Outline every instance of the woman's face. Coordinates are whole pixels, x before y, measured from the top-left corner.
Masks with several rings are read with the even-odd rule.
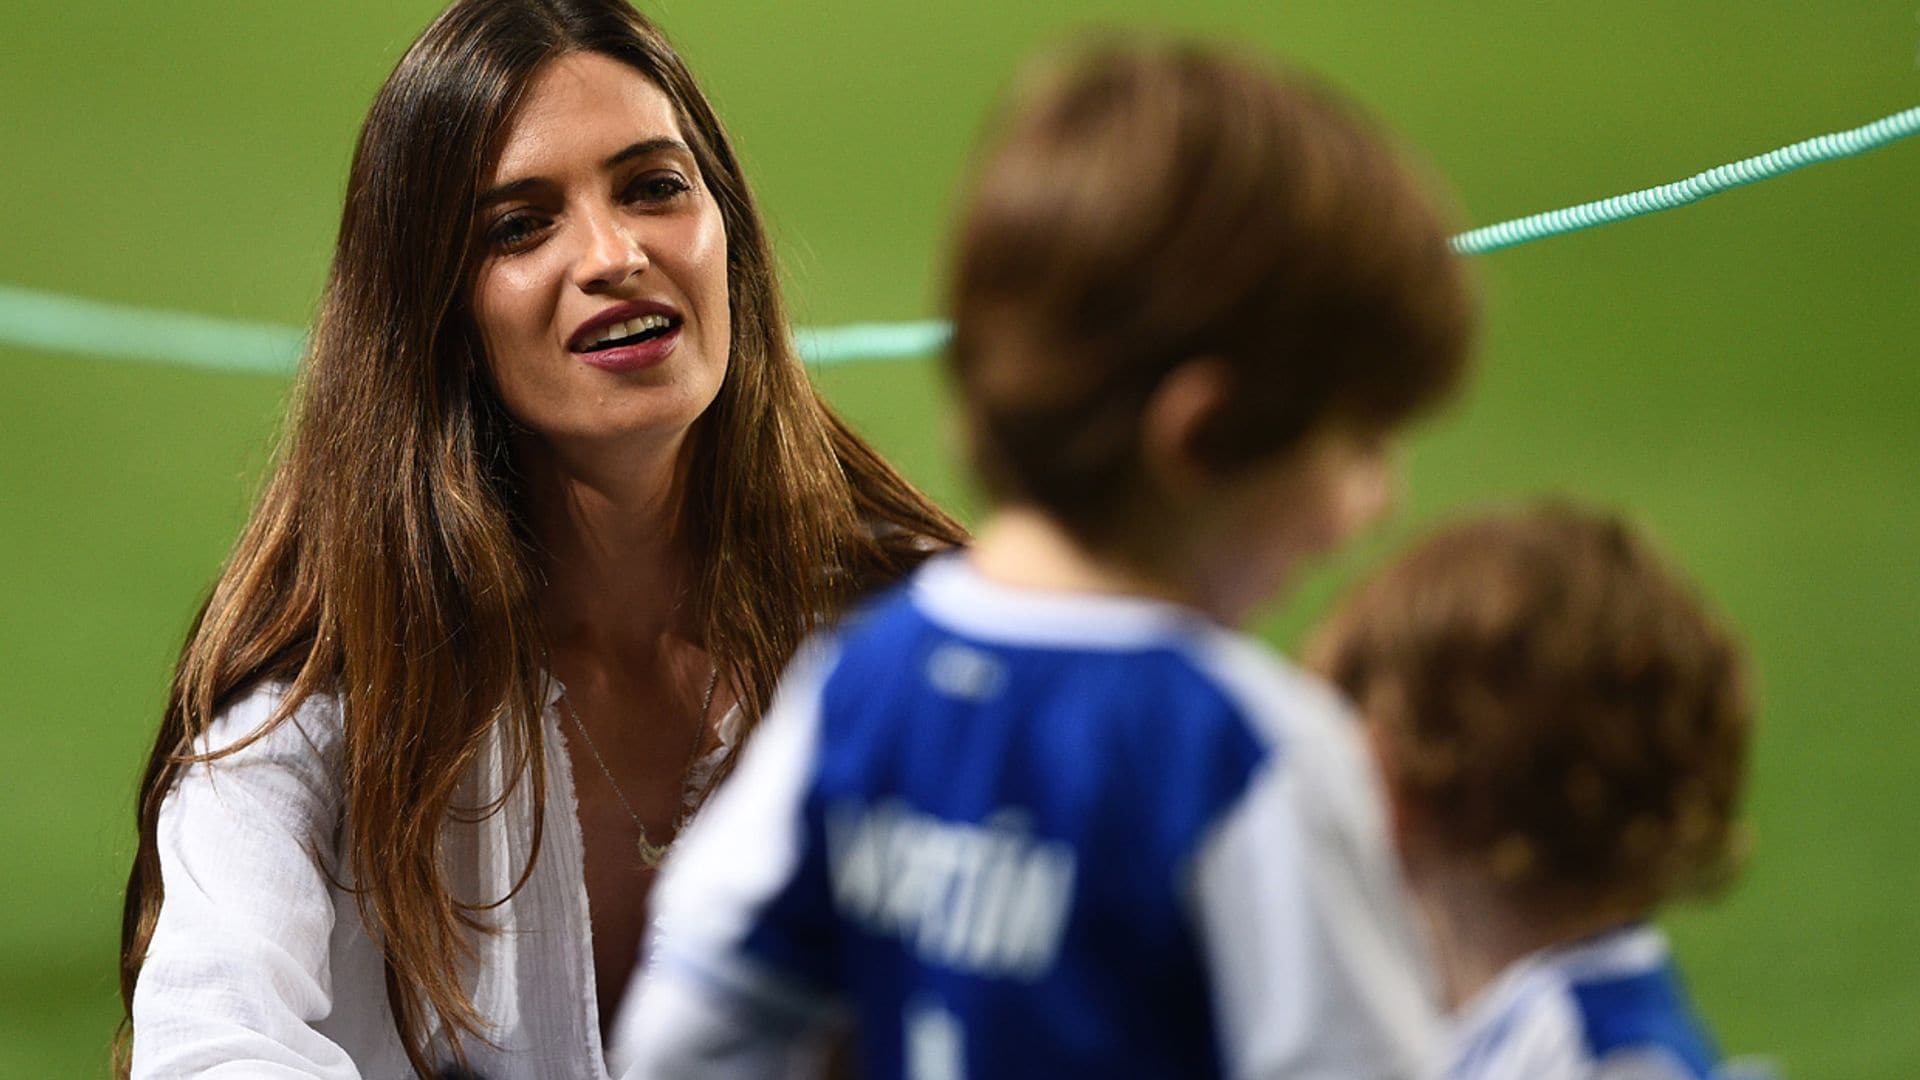
[[[556,60],[537,75],[507,131],[498,160],[483,182],[474,226],[483,253],[474,288],[473,308],[491,372],[508,412],[554,449],[633,448],[636,442],[674,448],[716,395],[726,372],[730,341],[726,235],[719,208],[707,189],[668,96],[635,69],[603,55],[579,52]]]

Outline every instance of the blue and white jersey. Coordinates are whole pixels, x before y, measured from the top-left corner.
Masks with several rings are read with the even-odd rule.
[[[1719,1058],[1711,1040],[1693,1012],[1670,959],[1664,936],[1652,926],[1634,925],[1570,946],[1543,951],[1514,964],[1467,1009],[1453,1038],[1443,1080],[1706,1080],[1719,1075]]]
[[[983,579],[955,554],[932,561],[910,581],[801,652],[738,770],[678,843],[656,890],[651,968],[618,1032],[616,1061],[636,1062],[628,1076],[746,1076],[779,1072],[779,1041],[828,1016],[852,1014],[867,1077],[921,1080],[1074,1076],[1376,1078],[1414,1076],[1439,1034],[1388,849],[1378,786],[1350,718],[1330,693],[1256,644],[1179,607],[1140,599],[1018,590]]]

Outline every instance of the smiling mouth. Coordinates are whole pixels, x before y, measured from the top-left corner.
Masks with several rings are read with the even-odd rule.
[[[678,328],[681,320],[663,315],[646,315],[604,327],[599,331],[594,340],[575,350],[581,353],[593,353],[630,346],[659,338]]]

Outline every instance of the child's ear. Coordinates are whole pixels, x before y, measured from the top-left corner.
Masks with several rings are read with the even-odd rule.
[[[1178,497],[1209,486],[1217,475],[1199,452],[1201,434],[1227,401],[1233,385],[1227,364],[1215,358],[1202,357],[1185,361],[1164,376],[1147,402],[1141,417],[1140,445],[1145,473],[1163,492]]]

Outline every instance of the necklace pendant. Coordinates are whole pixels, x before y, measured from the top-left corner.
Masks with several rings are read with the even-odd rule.
[[[641,866],[650,870],[657,870],[662,864],[671,846],[652,844],[643,826],[637,836],[636,846]]]

